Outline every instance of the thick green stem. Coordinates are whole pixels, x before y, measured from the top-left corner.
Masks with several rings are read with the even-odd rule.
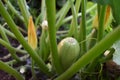
[[[29,19],[30,14],[28,10],[27,5],[25,0],[18,0],[19,6],[21,11],[24,18],[24,19],[26,26],[27,27]]]
[[[72,18],[73,20],[73,15],[66,17],[62,22],[61,24],[63,24],[71,20]],[[86,10],[86,14],[87,14],[92,11],[95,10],[97,5],[96,4],[94,5],[90,8]],[[80,13],[78,13],[77,17],[81,17],[82,14]]]
[[[71,2],[68,0],[64,7],[64,9],[62,9],[62,13],[61,13],[60,17],[56,23],[56,30],[58,30],[61,25],[62,21],[66,15],[69,10],[71,6]]]
[[[9,43],[9,41],[5,32],[2,26],[0,24],[0,32],[2,37],[5,41]]]
[[[102,54],[102,52],[109,48],[111,46],[112,46],[113,43],[119,39],[120,39],[120,36],[118,36],[120,33],[120,26],[118,26],[117,29],[116,29],[112,32],[110,33],[103,39],[91,49],[84,55],[76,62],[65,72],[60,76],[54,80],[67,80],[71,77],[77,72],[90,62],[90,61],[94,59],[100,55]]]
[[[76,13],[78,13],[80,8],[81,2],[81,0],[76,0],[75,7],[76,9]]]
[[[23,46],[24,48],[30,55],[38,65],[41,70],[42,71],[48,75],[50,75],[49,70],[48,68],[39,56],[36,52],[32,49],[24,38],[23,36],[18,29],[16,25],[9,14],[8,13],[5,8],[1,0],[0,1],[0,12],[1,14],[4,18],[12,31],[18,40]]]
[[[69,29],[68,36],[72,36],[74,34],[75,37],[76,37],[76,35],[79,35],[77,34],[77,30],[76,27],[77,27],[77,15],[78,15],[79,9],[80,8],[81,0],[76,0],[76,3],[75,3],[75,9],[74,6],[71,4],[72,14],[73,14],[73,18],[72,18],[71,25],[70,25],[70,29]],[[76,17],[76,20],[75,20]],[[74,8],[74,9],[73,8]]]
[[[67,3],[65,4],[64,4],[62,8],[58,11],[57,10],[56,16],[56,20],[60,17],[62,12],[63,12],[65,7],[67,7]]]
[[[42,0],[41,7],[41,12],[37,18],[36,17],[35,24],[36,28],[39,22],[40,23],[44,20],[46,19],[46,9],[45,0]]]
[[[16,78],[16,80],[24,80],[24,78],[19,74],[21,73],[19,73],[14,69],[6,64],[4,62],[0,61],[0,69],[10,74]]]
[[[101,5],[99,4],[97,4],[97,8],[98,20],[99,20],[100,15]]]
[[[11,32],[3,27],[3,31],[4,30],[6,34],[15,39],[16,39],[15,35]]]
[[[6,29],[0,25],[0,31],[1,35],[6,42],[7,45],[9,43],[10,44],[8,39],[6,35],[6,34],[10,36],[15,39],[16,39],[16,38],[13,33]],[[11,48],[14,48],[15,52],[18,52],[23,54],[28,53],[24,50],[23,50],[15,48],[10,45]]]
[[[79,38],[80,42],[86,40],[86,0],[82,0],[82,20],[80,28],[80,33]],[[86,46],[86,42],[84,42],[79,46],[81,47],[81,51],[80,54],[82,55],[87,51]]]
[[[14,34],[7,30],[3,27],[0,24],[0,32],[2,37],[5,40],[4,43],[10,46],[9,47],[12,47],[10,49],[12,49],[15,50],[15,52],[23,53],[24,54],[27,53],[25,50],[20,50],[20,49],[18,49],[11,46],[11,45],[9,45],[10,43],[7,37],[6,32],[7,34],[13,37],[14,36],[15,39],[17,38],[14,36]],[[3,40],[2,41],[3,41]],[[6,41],[6,42],[5,42]]]
[[[56,38],[56,29],[55,25],[56,17],[55,4],[55,0],[46,0],[47,15],[48,25],[48,29],[50,41],[50,45],[52,53],[52,58],[53,64],[58,74],[62,73],[63,71],[61,67],[60,61],[58,55],[57,45]]]
[[[101,39],[102,41],[104,29],[104,22],[106,9],[106,5],[104,6],[102,6],[100,10],[97,10],[101,12],[100,13],[99,16],[100,14],[99,19],[99,24],[97,36],[97,41],[98,43]],[[96,58],[95,58],[88,67],[87,70],[88,71],[93,71],[93,70],[98,63],[99,65],[98,60],[98,58],[102,57],[100,56]],[[99,13],[100,12],[98,12],[98,13]]]
[[[71,10],[72,10],[73,19],[72,19],[71,28],[70,29],[72,29],[70,30],[70,35],[72,32],[73,31],[75,39],[78,40],[78,30],[77,30],[78,24],[77,24],[77,13],[76,12],[77,9],[75,9],[74,3],[72,2],[72,0],[69,1],[71,2]],[[71,31],[71,30],[73,30]],[[78,1],[78,0],[77,0]],[[80,0],[79,0],[80,1]]]
[[[23,18],[19,13],[12,5],[9,0],[4,0],[7,4],[9,9],[21,20],[24,21]]]
[[[97,41],[99,41],[103,38],[104,26],[105,16],[106,8],[106,4],[104,7],[103,5],[100,12],[99,21],[99,25],[98,30]]]

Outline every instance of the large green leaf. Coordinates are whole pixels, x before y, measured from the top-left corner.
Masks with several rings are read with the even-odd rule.
[[[92,0],[93,2],[103,5],[109,4],[110,0]]]
[[[117,63],[119,66],[120,64],[120,40],[118,41],[114,44],[113,43],[114,50],[115,48],[115,53],[113,55],[113,61]]]
[[[113,16],[115,20],[118,25],[120,24],[120,0],[110,0],[110,5],[112,9]]]

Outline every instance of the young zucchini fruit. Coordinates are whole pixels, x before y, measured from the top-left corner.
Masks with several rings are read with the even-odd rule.
[[[50,51],[49,41],[48,28],[48,23],[45,19],[42,23],[41,28],[42,26],[42,32],[40,38],[40,43],[39,41],[40,49],[39,53],[40,57],[44,60],[42,61],[47,61]]]
[[[79,56],[80,49],[79,44],[76,39],[75,39],[71,37],[68,37],[64,39],[58,44],[58,53],[60,60],[62,66],[64,70],[68,69],[77,59]]]

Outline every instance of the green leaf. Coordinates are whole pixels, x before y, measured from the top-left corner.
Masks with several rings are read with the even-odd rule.
[[[113,55],[113,61],[117,63],[119,66],[120,64],[120,40],[118,41],[117,42],[113,44],[113,48],[115,49],[115,53]]]
[[[119,3],[120,5],[120,0],[110,0],[110,5],[112,9],[113,16],[115,20],[118,25],[120,24],[120,10]]]
[[[93,2],[103,5],[109,4],[110,2],[110,0],[92,0]]]

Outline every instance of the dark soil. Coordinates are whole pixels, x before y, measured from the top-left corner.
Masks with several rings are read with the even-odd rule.
[[[16,80],[14,77],[5,72],[0,70],[0,80]]]
[[[109,77],[109,79],[107,80],[116,80],[114,79],[120,76],[120,66],[119,66],[111,60],[112,61],[108,61],[108,62],[104,64],[103,71],[104,75]],[[25,80],[34,80],[32,79],[31,66],[30,68],[31,62],[29,58],[24,62],[17,63],[13,65],[13,68],[18,70],[19,72],[19,69],[16,69],[21,66],[25,66],[26,67],[26,71],[22,74],[25,78]],[[6,62],[12,60],[12,58],[9,52],[4,46],[0,45],[0,60],[3,60],[1,61]],[[16,80],[14,77],[7,73],[1,70],[0,71],[0,80]],[[41,70],[36,69],[36,72],[37,80],[47,80],[48,78],[46,75],[41,72],[39,71]],[[17,47],[19,44],[20,43],[16,40],[9,37],[9,40],[12,46]],[[76,75],[70,80],[80,80],[78,75],[77,77]],[[19,57],[23,55],[18,55]]]

